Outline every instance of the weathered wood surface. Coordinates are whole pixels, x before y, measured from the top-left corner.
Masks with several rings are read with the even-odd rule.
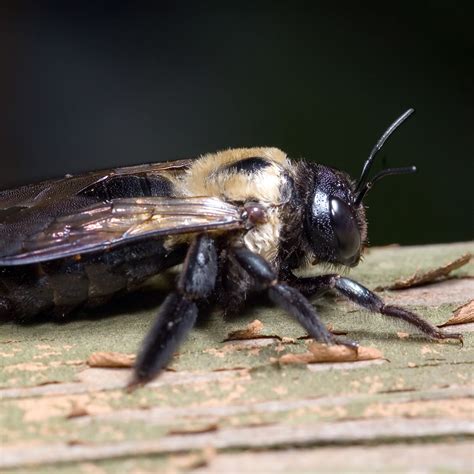
[[[357,471],[472,472],[474,461],[473,355],[474,351],[473,322],[445,328],[465,335],[464,348],[455,343],[434,343],[415,335],[407,327],[362,311],[336,297],[315,302],[326,324],[367,346],[382,351],[384,359],[293,365],[278,364],[281,355],[307,352],[309,341],[303,338],[305,332],[285,313],[266,304],[252,305],[241,317],[225,323],[216,311],[207,322],[197,328],[172,362],[172,369],[148,386],[128,395],[123,389],[129,377],[129,369],[90,368],[85,362],[91,354],[100,350],[134,354],[164,294],[162,281],[157,281],[152,296],[140,294],[65,324],[44,323],[28,326],[4,324],[0,327],[0,413],[1,439],[0,470],[16,472],[178,472],[302,472],[350,470]],[[370,287],[386,286],[415,272],[440,267],[473,250],[473,242],[437,246],[371,249],[364,263],[350,275]],[[436,324],[444,323],[456,308],[474,298],[474,265],[472,261],[452,274],[455,278],[406,290],[382,292],[385,299],[414,308]],[[224,342],[232,331],[243,329],[256,318],[262,322],[258,334],[262,337]]]

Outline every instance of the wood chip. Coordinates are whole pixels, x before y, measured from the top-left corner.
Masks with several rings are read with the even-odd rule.
[[[171,465],[179,470],[185,470],[187,471],[205,467],[209,465],[216,456],[216,451],[214,447],[209,446],[195,453],[186,454],[182,454],[177,456],[171,456]]]
[[[308,348],[311,353],[320,361],[325,362],[325,361],[332,362],[341,361],[382,359],[383,355],[378,349],[360,346],[356,350],[342,345],[335,345],[329,346],[324,344],[313,342],[315,343],[310,344]]]
[[[347,331],[335,329],[333,325],[334,324],[329,324],[327,325],[326,326],[327,330],[332,334],[337,335],[346,335],[348,334]],[[296,339],[299,340],[312,340],[313,338],[309,334],[305,334],[307,335],[297,337]]]
[[[135,360],[136,356],[133,354],[127,354],[115,352],[95,352],[91,354],[87,360],[87,364],[91,367],[112,368],[128,368],[133,367]]]
[[[262,330],[264,326],[260,320],[256,319],[247,325],[244,329],[232,331],[228,334],[227,340],[234,340],[249,339],[254,338],[259,335]]]
[[[204,468],[209,465],[209,461],[199,453],[192,453],[187,455],[175,456],[171,458],[171,464],[178,470],[187,470],[185,471],[194,470],[200,468]]]
[[[282,356],[277,359],[279,363],[284,365],[293,364],[306,364],[314,362],[314,355],[310,352],[304,352],[306,353],[294,354],[290,353]]]
[[[269,339],[269,338],[281,340],[281,337],[276,335],[262,335],[261,332],[264,326],[260,320],[256,319],[250,323],[243,329],[233,331],[229,332],[227,338],[223,342],[233,341],[234,340],[261,339]]]
[[[249,370],[249,367],[243,366],[237,366],[233,367],[224,367],[220,368],[212,369],[212,372],[221,372],[236,371]]]
[[[85,406],[75,403],[74,403],[71,409],[71,410],[66,417],[66,418],[70,419],[89,415],[89,413],[86,408]]]
[[[285,354],[278,359],[280,364],[304,364],[313,363],[336,362],[362,361],[366,360],[383,359],[383,355],[378,349],[360,346],[355,350],[342,345],[328,345],[314,342],[309,345],[309,351],[301,354]]]
[[[173,429],[167,432],[168,435],[192,435],[205,433],[214,432],[218,430],[219,428],[217,424],[208,424],[208,425],[178,429]]]
[[[397,332],[397,336],[401,339],[405,339],[409,338],[410,334],[405,332]]]
[[[69,439],[67,442],[67,446],[86,446],[90,444],[87,441],[79,439],[75,439]]]
[[[46,380],[38,382],[36,386],[43,386],[56,384],[60,384],[63,382],[56,380]]]
[[[461,306],[454,310],[452,316],[444,323],[438,326],[443,327],[445,326],[461,324],[472,323],[474,322],[474,300],[471,301]]]
[[[387,286],[379,286],[375,288],[375,291],[390,290],[400,290],[425,285],[447,278],[451,272],[467,264],[472,259],[472,254],[468,253],[440,267],[423,272],[418,272],[407,278],[402,278]]]

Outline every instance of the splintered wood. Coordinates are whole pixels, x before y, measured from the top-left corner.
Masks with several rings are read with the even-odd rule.
[[[438,326],[441,327],[452,325],[464,324],[469,323],[474,323],[474,300],[471,301],[461,306],[454,310],[452,315],[450,319],[449,319],[444,323]]]
[[[417,272],[409,277],[407,278],[401,278],[388,286],[379,286],[375,288],[375,291],[390,290],[400,290],[428,284],[447,278],[451,272],[469,263],[472,257],[472,253],[466,253],[460,257],[444,265],[424,272]]]
[[[112,368],[129,368],[133,367],[135,360],[136,356],[133,354],[127,354],[115,352],[94,352],[89,356],[87,360],[87,364],[91,367]]]
[[[374,348],[364,347],[360,346],[353,349],[346,346],[338,345],[328,345],[314,342],[309,345],[307,352],[299,354],[285,354],[278,359],[279,364],[303,364],[314,363],[337,362],[348,362],[379,359],[383,359],[383,354],[378,350]]]
[[[243,329],[233,331],[229,332],[229,333],[225,341],[250,339],[254,338],[259,337],[262,330],[264,326],[260,320],[256,319],[250,323]]]
[[[464,345],[440,344],[411,334],[410,327],[387,325],[387,318],[367,315],[332,297],[313,301],[322,323],[334,334],[347,333],[347,337],[362,344],[357,348],[316,343],[290,314],[277,307],[249,303],[239,316],[225,321],[218,310],[192,331],[167,370],[148,384],[132,392],[126,390],[137,351],[150,322],[156,317],[160,296],[155,306],[124,304],[104,308],[95,321],[72,318],[66,325],[43,322],[25,325],[3,322],[0,340],[0,472],[78,472],[89,474],[116,472],[216,473],[293,472],[331,472],[471,472],[474,428],[474,325],[473,318],[474,306],[474,261],[454,273],[452,280],[387,296],[387,300],[411,306],[432,324],[447,326],[443,331],[464,334]],[[353,270],[352,278],[369,288],[390,283],[419,271],[444,277],[426,270],[462,265],[461,255],[474,254],[474,242],[458,244],[372,249],[363,264]],[[151,283],[161,295],[163,283],[158,279]]]
[[[76,418],[89,415],[89,413],[86,408],[86,407],[76,402],[74,402],[69,413],[68,413],[66,417],[67,419]]]

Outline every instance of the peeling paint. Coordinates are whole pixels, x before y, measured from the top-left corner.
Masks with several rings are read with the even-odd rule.
[[[209,467],[223,455],[222,450],[263,449],[277,448],[275,455],[295,444],[301,448],[310,444],[348,445],[366,440],[382,451],[392,439],[421,443],[437,438],[441,447],[449,435],[460,441],[471,435],[473,418],[474,336],[469,324],[455,327],[466,336],[464,346],[434,343],[397,326],[391,320],[361,311],[343,300],[329,297],[314,302],[324,324],[356,340],[362,345],[382,352],[385,359],[281,366],[275,363],[281,356],[305,353],[312,344],[296,321],[279,308],[250,305],[240,317],[225,322],[216,310],[205,325],[195,329],[172,362],[172,368],[150,384],[130,395],[123,390],[130,376],[130,369],[90,368],[84,363],[93,352],[135,354],[157,308],[132,310],[119,303],[97,311],[107,317],[88,320],[78,318],[67,324],[44,323],[28,326],[2,325],[0,363],[0,420],[3,442],[12,463],[26,469],[29,462],[56,463],[59,459],[64,464],[53,466],[61,472],[117,472],[126,465],[128,472],[140,472],[140,465],[153,472],[165,467],[171,471],[199,466],[204,443],[214,451]],[[474,251],[474,245],[470,243],[425,247],[372,249],[364,263],[350,275],[369,287],[388,284],[401,276],[435,268],[463,253]],[[472,288],[473,261],[453,273],[457,278],[433,285],[381,294],[391,302],[403,301],[435,324],[441,324],[460,306],[472,299]],[[239,339],[221,343],[233,333]],[[200,433],[207,425],[216,429]],[[120,462],[115,456],[126,457]]]

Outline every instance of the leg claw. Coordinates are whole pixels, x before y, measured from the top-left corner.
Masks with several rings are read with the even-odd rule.
[[[353,350],[357,351],[359,347],[359,343],[355,341],[338,336],[333,336],[331,343],[334,344],[339,345],[343,345]]]

